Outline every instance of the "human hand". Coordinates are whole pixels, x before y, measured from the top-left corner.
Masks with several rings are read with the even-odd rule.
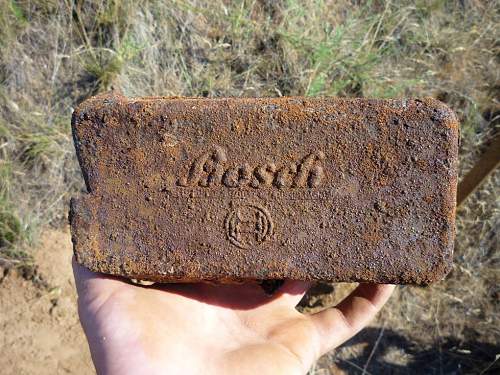
[[[323,354],[343,343],[364,327],[385,303],[394,289],[393,285],[362,284],[337,306],[312,315],[304,315],[294,309],[309,287],[307,283],[289,280],[272,296],[266,295],[257,282],[238,285],[215,285],[203,283],[185,284],[165,284],[146,287],[136,286],[123,279],[94,273],[72,261],[78,296],[78,306],[80,319],[88,340],[93,360],[98,374],[260,374],[305,374],[316,359]]]

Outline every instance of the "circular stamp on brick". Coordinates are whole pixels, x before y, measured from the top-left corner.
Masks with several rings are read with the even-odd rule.
[[[268,210],[263,207],[255,205],[242,205],[231,210],[227,215],[225,219],[225,228],[227,237],[232,244],[240,248],[246,249],[258,246],[272,235],[273,229],[273,222]]]

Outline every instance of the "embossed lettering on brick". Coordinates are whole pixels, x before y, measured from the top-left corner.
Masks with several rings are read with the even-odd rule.
[[[207,99],[203,98],[127,98],[113,93],[90,98],[80,105],[73,114],[72,127],[76,150],[88,192],[72,199],[70,219],[76,261],[92,270],[137,279],[165,282],[208,280],[226,282],[259,279],[279,279],[353,281],[426,284],[441,279],[451,267],[455,227],[454,223],[457,170],[458,126],[455,115],[443,104],[433,99],[391,100],[316,98]]]

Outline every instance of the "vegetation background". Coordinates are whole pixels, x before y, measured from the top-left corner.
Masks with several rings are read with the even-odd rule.
[[[149,1],[0,0],[0,267],[5,276],[13,268],[44,290],[50,288],[36,269],[36,245],[48,228],[65,228],[69,197],[84,189],[72,143],[69,120],[74,107],[85,98],[105,90],[116,89],[129,96],[158,95],[213,96],[291,96],[410,97],[433,96],[453,107],[461,122],[460,177],[472,168],[484,146],[498,131],[500,120],[500,68],[500,1],[462,0],[369,1],[351,0],[293,0],[203,1],[193,0]],[[496,373],[500,370],[499,280],[500,174],[498,168],[457,212],[457,236],[454,268],[445,281],[427,288],[400,287],[377,321],[368,329],[340,349],[322,358],[310,374],[347,373],[441,374]],[[337,301],[352,285],[319,285],[301,306],[309,312]]]

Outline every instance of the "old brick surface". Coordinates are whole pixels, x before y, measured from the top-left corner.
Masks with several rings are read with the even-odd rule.
[[[388,282],[425,284],[442,278],[450,268],[452,260],[457,169],[458,128],[455,116],[445,105],[432,99],[414,100],[383,100],[312,98],[245,99],[145,98],[128,99],[113,93],[86,100],[73,113],[72,126],[76,150],[89,193],[72,200],[70,214],[72,237],[77,261],[92,270],[144,280],[165,281],[276,279]]]

